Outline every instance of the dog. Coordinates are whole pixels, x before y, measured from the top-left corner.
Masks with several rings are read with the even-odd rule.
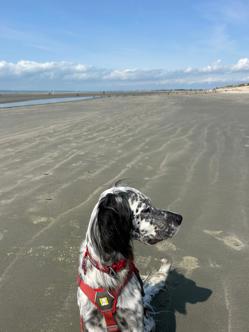
[[[146,244],[152,245],[171,237],[176,234],[182,221],[182,216],[178,214],[154,207],[150,199],[138,190],[134,188],[122,185],[116,185],[101,194],[97,203],[92,211],[85,239],[81,245],[79,262],[77,299],[80,315],[81,331],[88,332],[107,332],[129,331],[133,332],[152,331],[155,325],[152,315],[145,311],[145,307],[150,307],[151,298],[162,288],[171,264],[164,261],[158,273],[143,285],[140,275],[134,263],[132,240],[136,239]]]

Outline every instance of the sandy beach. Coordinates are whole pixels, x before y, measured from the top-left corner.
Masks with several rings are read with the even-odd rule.
[[[249,87],[248,85],[246,86],[237,86],[225,87],[217,88],[216,87],[215,92],[225,94],[249,94]]]
[[[150,246],[134,243],[137,264],[142,274],[147,274],[159,267],[160,259],[166,257],[172,261],[173,270],[169,277],[167,291],[161,293],[156,300],[158,332],[249,332],[248,304],[249,294],[248,280],[249,266],[249,95],[210,94],[204,95],[155,95],[118,96],[66,103],[0,110],[0,300],[0,332],[79,332],[79,318],[76,300],[76,281],[79,247],[85,233],[91,211],[100,193],[120,179],[125,178],[128,183],[146,193],[157,206],[181,213],[184,218],[181,229],[173,240]]]

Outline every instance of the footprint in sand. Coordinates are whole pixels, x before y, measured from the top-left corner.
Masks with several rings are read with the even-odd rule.
[[[189,277],[195,269],[198,269],[200,267],[198,258],[191,256],[184,256],[180,262],[177,265],[178,268],[186,270],[185,275]]]
[[[35,217],[32,222],[32,223],[36,225],[37,224],[41,224],[50,222],[52,221],[51,219],[53,218],[43,217]]]
[[[239,251],[245,246],[243,242],[234,235],[224,235],[222,230],[217,231],[205,230],[204,229],[204,233],[205,233],[220,241],[221,241],[227,246],[235,250]]]
[[[44,296],[47,296],[45,297],[49,296],[54,292],[55,288],[54,286],[50,286],[46,288],[44,294]]]
[[[8,232],[8,230],[6,229],[2,231],[0,231],[0,239],[1,241],[4,237],[4,234]]]
[[[175,245],[173,243],[165,241],[161,241],[163,242],[160,242],[154,246],[161,252],[164,252],[169,250],[174,251],[178,250],[177,249]]]
[[[151,264],[152,258],[151,256],[138,256],[136,259],[136,263],[139,265],[141,265],[146,268],[150,265],[148,264]]]
[[[221,265],[220,265],[214,261],[209,258],[208,260],[209,264],[210,267],[215,269],[220,268],[221,268]]]

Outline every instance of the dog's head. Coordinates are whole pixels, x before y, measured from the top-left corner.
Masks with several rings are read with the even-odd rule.
[[[146,196],[137,190],[133,188],[129,188],[127,192],[128,196],[129,205],[133,215],[133,231],[132,229],[133,238],[137,239],[147,244],[154,244],[165,239],[173,237],[177,232],[182,221],[182,216],[178,214],[162,209],[154,207],[150,199]]]
[[[119,252],[125,257],[129,257],[132,251],[130,243],[133,238],[147,244],[154,244],[165,239],[170,238],[175,235],[182,221],[182,216],[162,209],[155,208],[152,204],[150,199],[136,189],[129,187],[114,187],[102,193],[94,211],[95,227],[92,228],[92,236],[99,247],[98,250],[110,254],[114,251]]]

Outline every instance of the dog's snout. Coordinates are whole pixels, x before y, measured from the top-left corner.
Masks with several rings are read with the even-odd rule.
[[[179,226],[180,226],[182,222],[182,218],[183,219],[181,215],[168,211],[167,212],[167,218],[178,225]]]
[[[177,215],[176,218],[176,223],[177,221],[178,225],[181,225],[182,221],[182,219],[183,219],[181,215]]]

